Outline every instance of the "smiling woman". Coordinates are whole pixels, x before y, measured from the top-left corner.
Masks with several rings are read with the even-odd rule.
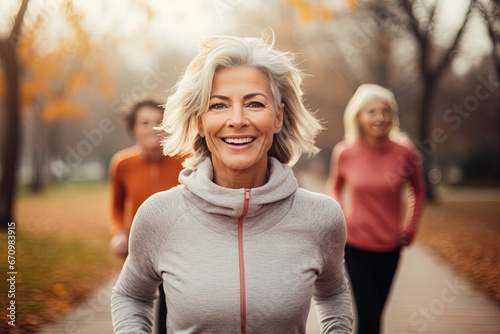
[[[269,79],[266,74],[257,68],[240,66],[232,68],[222,68],[215,73],[212,85],[212,93],[210,97],[210,107],[202,116],[199,125],[200,136],[205,138],[210,152],[214,168],[217,172],[214,179],[217,184],[230,188],[253,188],[261,186],[266,182],[267,154],[272,145],[274,134],[280,133],[283,117],[283,104],[275,111]]]
[[[112,300],[112,315],[115,333],[150,333],[151,310],[158,284],[163,284],[168,309],[167,332],[200,333],[277,333],[304,333],[312,297],[316,302],[319,317],[324,333],[350,333],[352,321],[348,281],[344,271],[345,222],[339,205],[330,197],[299,188],[291,167],[303,153],[316,154],[315,137],[322,128],[320,122],[303,104],[301,88],[302,73],[293,62],[293,54],[278,50],[264,39],[226,36],[207,39],[167,99],[162,125],[157,128],[164,132],[162,143],[165,155],[188,155],[179,178],[182,185],[150,197],[139,209],[132,226],[129,255],[113,291]]]
[[[404,133],[400,132],[397,114],[398,110],[395,97],[390,90],[375,84],[361,84],[347,105],[344,115],[345,140],[337,144],[332,151],[330,176],[328,184],[328,192],[342,204],[350,204],[345,208],[348,236],[346,243],[346,263],[356,301],[357,318],[359,323],[358,334],[381,332],[383,311],[398,263],[401,248],[410,244],[415,236],[424,202],[424,189],[422,173],[418,156],[415,149]],[[402,188],[409,184],[408,198],[402,198],[407,195]],[[343,201],[347,187],[349,196],[347,200]],[[406,212],[406,220],[400,219]]]

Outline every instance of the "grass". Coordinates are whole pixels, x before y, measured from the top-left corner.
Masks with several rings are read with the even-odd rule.
[[[122,262],[112,256],[109,249],[110,232],[107,217],[107,186],[103,183],[83,183],[79,184],[60,184],[52,186],[38,196],[22,191],[16,206],[16,268],[18,272],[16,284],[16,329],[10,328],[4,320],[0,321],[0,333],[33,333],[44,324],[56,319],[79,303],[104,281],[118,272]],[[476,283],[478,287],[500,302],[500,247],[500,205],[496,202],[447,202],[438,204],[428,204],[425,209],[417,240],[451,263],[457,270]],[[7,287],[3,282],[0,286],[0,317],[6,320]],[[0,253],[7,254],[7,236],[0,234]],[[2,254],[0,266],[2,272],[7,273],[5,258]]]
[[[107,216],[108,192],[106,184],[101,182],[91,182],[87,183],[63,183],[52,185],[39,194],[35,194],[22,190],[15,209],[16,219],[18,233],[29,235],[35,235],[66,238],[73,238],[98,240],[109,239],[110,231]]]
[[[70,310],[73,305],[81,301],[97,286],[113,273],[116,267],[114,259],[109,255],[108,243],[103,241],[88,241],[31,236],[22,236],[17,239],[16,266],[17,271],[16,280],[16,326],[20,333],[28,333],[33,332],[45,323],[56,319],[62,314]],[[7,298],[2,298],[1,311],[5,314]],[[0,332],[5,333],[8,327],[1,327],[7,324],[3,320],[0,324]],[[6,249],[4,240],[0,244],[1,250]],[[1,291],[1,296],[7,296],[7,291]],[[2,314],[2,319],[6,319],[6,315]]]
[[[106,218],[106,205],[107,193],[105,184],[97,184],[79,185],[59,185],[51,188],[39,195],[24,193],[20,196],[16,209],[16,291],[15,295],[16,309],[16,328],[9,326],[6,321],[0,321],[0,333],[32,333],[37,331],[43,324],[55,320],[85,298],[92,291],[113,274],[119,270],[120,262],[111,255],[109,248],[109,231]],[[6,320],[7,297],[8,287],[2,283],[0,287],[0,317]],[[7,248],[7,235],[0,235],[0,249],[5,255]],[[2,272],[7,272],[6,262],[2,261],[0,265]]]
[[[454,268],[472,281],[480,289],[485,291],[500,303],[500,207],[499,202],[445,202],[437,204],[428,204],[425,209],[418,235],[417,240],[451,263]]]

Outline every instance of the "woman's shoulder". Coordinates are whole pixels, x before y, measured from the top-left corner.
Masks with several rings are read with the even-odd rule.
[[[303,188],[298,188],[296,192],[295,198],[294,205],[301,210],[308,215],[313,212],[315,216],[321,215],[322,216],[329,216],[333,218],[343,219],[343,213],[341,207],[337,201],[331,197],[325,194],[317,192],[310,191]],[[308,210],[304,210],[305,207]]]
[[[176,220],[182,213],[184,209],[182,195],[180,191],[181,184],[167,190],[158,192],[150,196],[142,203],[137,212],[134,221],[138,221],[152,225],[164,225]]]
[[[340,240],[345,239],[346,229],[344,214],[339,204],[331,197],[321,193],[312,192],[301,188],[299,188],[296,193],[294,205],[296,209],[296,214],[304,218],[301,220],[306,233],[312,235],[314,240]],[[327,248],[332,245],[322,245]]]
[[[402,142],[390,141],[395,151],[396,152],[400,155],[402,155],[408,157],[412,157],[416,155],[418,155],[418,151],[414,145],[410,142]]]
[[[179,188],[183,185],[178,185],[167,190],[161,191],[153,194],[145,200],[141,206],[144,210],[152,211],[157,210],[161,211],[174,209],[179,206],[179,203],[182,202],[182,195]]]
[[[179,219],[183,212],[183,206],[179,200],[180,194],[175,188],[153,194],[142,203],[137,212],[132,223],[130,235],[134,245],[141,245],[150,251],[143,256],[155,258],[159,253],[163,244]]]
[[[139,150],[137,146],[133,146],[121,150],[117,152],[112,156],[110,164],[113,165],[119,165],[138,158],[140,153]]]
[[[345,154],[346,152],[350,152],[356,149],[356,143],[350,142],[344,139],[336,144],[333,149],[333,154],[338,157],[342,154]]]
[[[335,143],[334,150],[337,151],[341,151],[346,149],[351,148],[354,146],[354,143],[348,141],[344,139],[344,140],[339,141],[336,145]]]

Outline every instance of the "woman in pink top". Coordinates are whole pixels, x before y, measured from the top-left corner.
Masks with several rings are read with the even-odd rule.
[[[398,263],[401,247],[409,245],[414,237],[425,199],[424,185],[419,156],[409,140],[398,128],[399,123],[397,115],[398,109],[393,93],[383,87],[372,84],[363,84],[357,90],[347,105],[344,115],[345,139],[334,147],[332,154],[330,177],[328,184],[328,190],[344,209],[347,227],[347,235],[345,259],[357,307],[358,333],[380,333],[382,313]]]

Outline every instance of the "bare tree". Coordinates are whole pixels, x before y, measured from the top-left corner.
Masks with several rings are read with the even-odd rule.
[[[492,58],[496,71],[497,79],[500,79],[500,0],[475,0],[476,5],[485,23],[492,45]],[[500,175],[500,156],[495,152],[492,156],[492,170],[496,171],[497,175]],[[500,125],[500,108],[497,104],[496,108],[497,112],[496,123],[498,128]],[[493,151],[498,152],[500,148],[500,142],[497,140],[493,146]]]
[[[72,1],[61,2],[60,8],[64,10],[64,17],[66,21],[66,32],[72,32],[78,37],[67,40],[62,33],[58,38],[57,47],[49,52],[43,49],[45,35],[40,25],[50,21],[51,17],[43,8],[36,12],[34,19],[25,15],[30,0],[23,0],[17,13],[13,20],[12,28],[5,38],[0,38],[0,59],[2,63],[0,78],[4,81],[0,88],[0,93],[5,93],[5,121],[2,142],[2,158],[0,192],[0,229],[6,229],[8,222],[13,221],[13,206],[15,195],[21,135],[21,110],[34,113],[38,134],[44,139],[47,134],[46,126],[50,121],[61,118],[74,118],[75,114],[83,114],[85,108],[72,100],[71,96],[84,87],[87,82],[97,79],[104,91],[109,91],[106,67],[104,63],[88,66],[84,70],[82,64],[88,61],[97,48],[89,33],[82,28],[83,14],[74,8]],[[47,160],[46,139],[36,141],[33,146],[35,149],[33,159],[33,176],[32,189],[39,190],[42,185],[41,173],[43,165]]]
[[[21,29],[25,15],[29,0],[23,0],[17,13],[10,33],[5,37],[0,39],[0,60],[3,66],[5,75],[4,76],[6,90],[5,99],[5,122],[2,141],[4,144],[4,149],[1,164],[0,195],[0,230],[6,230],[8,223],[12,221],[13,215],[13,203],[15,194],[16,174],[19,153],[20,137],[20,105],[19,62],[16,50],[20,35]]]
[[[487,30],[493,46],[492,51],[492,57],[496,68],[497,78],[500,78],[500,0],[474,0],[475,4],[479,11],[486,24]]]
[[[421,143],[428,141],[432,138],[431,128],[429,125],[431,120],[433,104],[439,82],[453,58],[454,54],[457,50],[469,19],[474,4],[474,0],[470,1],[462,22],[457,31],[450,45],[446,48],[443,47],[443,54],[440,58],[434,51],[436,50],[436,43],[432,37],[438,24],[436,24],[436,12],[440,1],[425,3],[419,0],[399,0],[401,6],[408,18],[408,24],[409,30],[415,38],[417,42],[419,55],[419,69],[421,77],[422,86],[422,90],[419,109],[419,121],[417,135],[417,140]],[[428,149],[423,155],[424,170],[427,187],[427,198],[432,201],[436,198],[433,191],[428,181],[428,174],[430,167],[429,162],[434,150]]]

